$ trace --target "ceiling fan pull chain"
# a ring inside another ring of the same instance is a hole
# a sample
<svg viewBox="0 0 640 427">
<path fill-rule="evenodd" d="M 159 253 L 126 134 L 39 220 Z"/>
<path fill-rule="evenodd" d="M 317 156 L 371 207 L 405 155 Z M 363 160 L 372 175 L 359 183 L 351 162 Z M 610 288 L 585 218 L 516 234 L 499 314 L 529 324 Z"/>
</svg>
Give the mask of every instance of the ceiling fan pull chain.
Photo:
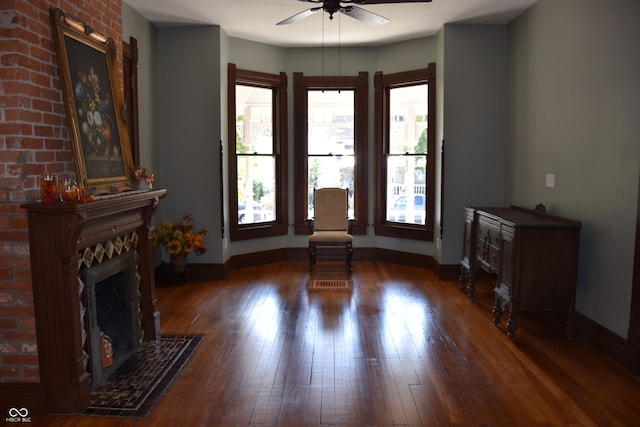
<svg viewBox="0 0 640 427">
<path fill-rule="evenodd" d="M 322 19 L 322 75 L 324 78 L 325 74 L 325 18 L 323 14 Z"/>
<path fill-rule="evenodd" d="M 338 27 L 338 76 L 342 75 L 341 74 L 341 16 L 339 16 Z"/>
</svg>

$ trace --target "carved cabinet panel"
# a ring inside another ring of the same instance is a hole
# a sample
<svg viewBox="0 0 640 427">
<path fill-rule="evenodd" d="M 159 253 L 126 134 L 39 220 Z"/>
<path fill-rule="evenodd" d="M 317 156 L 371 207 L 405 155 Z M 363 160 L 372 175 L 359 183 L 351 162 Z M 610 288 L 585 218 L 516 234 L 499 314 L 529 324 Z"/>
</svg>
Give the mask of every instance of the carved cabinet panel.
<svg viewBox="0 0 640 427">
<path fill-rule="evenodd" d="M 497 221 L 488 217 L 479 216 L 477 220 L 478 224 L 477 229 L 477 238 L 476 242 L 477 246 L 477 261 L 481 263 L 480 267 L 490 273 L 496 273 L 498 266 L 498 260 L 500 240 L 500 233 L 501 227 L 500 222 Z"/>
</svg>

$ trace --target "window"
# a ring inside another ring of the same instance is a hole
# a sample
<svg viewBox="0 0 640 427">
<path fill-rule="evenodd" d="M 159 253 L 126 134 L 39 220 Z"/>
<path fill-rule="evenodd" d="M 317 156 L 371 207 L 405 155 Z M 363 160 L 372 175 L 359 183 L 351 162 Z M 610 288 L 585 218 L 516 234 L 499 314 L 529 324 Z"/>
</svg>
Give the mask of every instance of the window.
<svg viewBox="0 0 640 427">
<path fill-rule="evenodd" d="M 228 75 L 228 132 L 230 140 L 229 149 L 229 183 L 230 239 L 237 240 L 287 234 L 286 208 L 287 198 L 286 161 L 286 115 L 287 80 L 285 74 L 275 75 L 236 69 L 235 64 L 229 64 Z"/>
<path fill-rule="evenodd" d="M 434 162 L 435 138 L 435 64 L 430 64 L 428 68 L 414 71 L 385 75 L 380 72 L 376 73 L 374 81 L 375 89 L 375 157 L 376 161 L 375 186 L 381 190 L 376 192 L 374 219 L 376 234 L 390 236 L 433 241 L 434 222 L 435 166 Z"/>
<path fill-rule="evenodd" d="M 368 73 L 362 72 L 356 77 L 305 77 L 300 73 L 294 73 L 294 108 L 295 158 L 294 170 L 295 176 L 295 234 L 307 234 L 308 230 L 306 220 L 313 215 L 313 188 L 334 187 L 349 188 L 349 215 L 354 219 L 353 234 L 366 234 L 367 214 L 367 127 Z"/>
<path fill-rule="evenodd" d="M 308 208 L 308 218 L 313 217 L 314 203 L 312 196 L 314 188 L 332 187 L 347 188 L 349 196 L 349 217 L 354 218 L 353 206 L 354 172 L 355 161 L 354 140 L 354 90 L 308 90 L 308 123 L 307 158 L 308 162 L 307 173 Z"/>
</svg>

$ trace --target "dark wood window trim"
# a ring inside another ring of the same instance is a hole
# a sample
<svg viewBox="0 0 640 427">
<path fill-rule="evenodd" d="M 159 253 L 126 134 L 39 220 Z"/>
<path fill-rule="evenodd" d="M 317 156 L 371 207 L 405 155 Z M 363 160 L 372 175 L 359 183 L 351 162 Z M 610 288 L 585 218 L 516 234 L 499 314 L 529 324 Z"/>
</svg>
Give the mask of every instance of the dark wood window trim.
<svg viewBox="0 0 640 427">
<path fill-rule="evenodd" d="M 376 235 L 431 241 L 434 237 L 434 207 L 435 185 L 435 140 L 436 106 L 435 63 L 430 63 L 426 69 L 416 70 L 385 75 L 381 72 L 377 72 L 374 77 L 374 96 L 375 100 L 374 111 L 374 139 L 375 149 L 374 160 L 375 164 L 374 183 L 376 190 L 374 204 L 374 227 Z M 426 173 L 427 179 L 426 193 L 427 197 L 427 211 L 424 225 L 412 224 L 402 224 L 386 221 L 386 184 L 387 180 L 386 153 L 388 148 L 389 128 L 389 91 L 393 88 L 425 83 L 429 84 L 428 115 L 428 132 Z"/>
<path fill-rule="evenodd" d="M 287 143 L 288 139 L 287 130 L 287 77 L 285 73 L 273 74 L 237 69 L 236 65 L 229 63 L 228 68 L 228 124 L 229 146 L 228 166 L 229 174 L 229 200 L 230 240 L 242 240 L 274 236 L 287 234 L 288 190 Z M 262 223 L 238 224 L 237 161 L 235 146 L 236 124 L 236 103 L 235 88 L 237 84 L 272 89 L 274 110 L 273 115 L 274 151 L 276 158 L 276 188 L 275 217 L 273 221 Z"/>
<path fill-rule="evenodd" d="M 308 90 L 354 90 L 354 153 L 355 157 L 354 186 L 354 199 L 355 219 L 352 230 L 352 234 L 366 234 L 367 222 L 367 206 L 368 134 L 368 72 L 361 72 L 356 76 L 317 76 L 306 77 L 298 72 L 294 74 L 294 175 L 295 179 L 294 192 L 294 202 L 295 234 L 308 234 L 307 215 L 308 159 L 308 95 Z"/>
<path fill-rule="evenodd" d="M 138 54 L 137 39 L 130 37 L 130 42 L 123 41 L 123 63 L 124 85 L 124 98 L 126 110 L 127 128 L 128 129 L 133 162 L 134 166 L 140 166 L 139 133 L 138 110 L 137 72 L 138 60 Z"/>
</svg>

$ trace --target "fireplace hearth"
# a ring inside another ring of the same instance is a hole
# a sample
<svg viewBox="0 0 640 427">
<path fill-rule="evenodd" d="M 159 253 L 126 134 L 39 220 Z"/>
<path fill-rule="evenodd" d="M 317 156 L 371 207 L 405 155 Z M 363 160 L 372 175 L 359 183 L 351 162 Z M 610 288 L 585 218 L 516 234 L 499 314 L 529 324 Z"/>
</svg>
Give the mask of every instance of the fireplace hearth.
<svg viewBox="0 0 640 427">
<path fill-rule="evenodd" d="M 22 205 L 28 212 L 31 265 L 40 377 L 47 407 L 50 412 L 65 413 L 80 413 L 90 404 L 90 390 L 104 381 L 115 367 L 138 347 L 142 340 L 157 340 L 160 336 L 159 314 L 156 309 L 153 251 L 151 240 L 151 218 L 166 190 L 161 189 L 121 194 L 85 203 L 76 204 L 70 203 L 58 204 L 34 203 Z M 103 369 L 100 354 L 100 330 L 110 336 L 113 342 L 115 359 L 113 368 Z"/>
</svg>

